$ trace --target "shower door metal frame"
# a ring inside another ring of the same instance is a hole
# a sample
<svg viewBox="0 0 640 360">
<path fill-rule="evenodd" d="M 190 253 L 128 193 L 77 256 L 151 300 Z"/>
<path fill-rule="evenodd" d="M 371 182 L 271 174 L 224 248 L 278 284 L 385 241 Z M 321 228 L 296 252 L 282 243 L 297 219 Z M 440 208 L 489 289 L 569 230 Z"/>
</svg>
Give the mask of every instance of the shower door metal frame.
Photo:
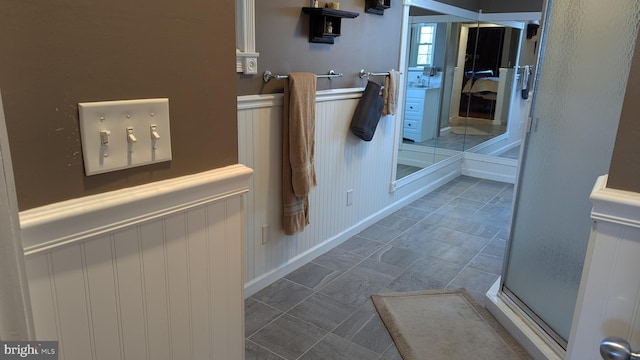
<svg viewBox="0 0 640 360">
<path fill-rule="evenodd" d="M 540 32 L 540 41 L 538 45 L 538 56 L 536 62 L 532 101 L 530 112 L 525 125 L 526 133 L 523 139 L 519 157 L 519 167 L 515 185 L 510 226 L 510 234 L 513 234 L 517 209 L 516 205 L 519 198 L 519 190 L 522 182 L 523 164 L 528 147 L 528 141 L 531 134 L 536 132 L 537 126 L 537 120 L 535 120 L 535 108 L 537 97 L 537 91 L 541 74 L 543 70 L 543 64 L 547 33 L 549 29 L 549 22 L 553 0 L 545 0 L 544 3 L 542 17 L 542 28 Z M 511 291 L 505 287 L 505 278 L 510 259 L 509 255 L 511 250 L 511 235 L 510 235 L 505 247 L 505 253 L 500 280 L 500 289 L 499 294 L 506 298 L 507 302 L 515 307 L 517 312 L 523 313 L 527 316 L 553 341 L 565 351 L 567 348 L 567 340 L 565 340 Z"/>
</svg>

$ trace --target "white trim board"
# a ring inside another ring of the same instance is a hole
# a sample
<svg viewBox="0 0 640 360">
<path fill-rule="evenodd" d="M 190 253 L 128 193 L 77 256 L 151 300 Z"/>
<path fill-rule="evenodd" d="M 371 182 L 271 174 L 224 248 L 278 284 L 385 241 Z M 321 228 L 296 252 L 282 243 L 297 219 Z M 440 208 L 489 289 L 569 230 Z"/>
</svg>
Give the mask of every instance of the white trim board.
<svg viewBox="0 0 640 360">
<path fill-rule="evenodd" d="M 514 184 L 516 179 L 518 167 L 518 161 L 513 159 L 504 158 L 474 153 L 463 152 L 462 171 L 462 175 Z"/>
<path fill-rule="evenodd" d="M 282 106 L 283 102 L 283 96 L 282 92 L 277 94 L 259 95 L 247 95 L 237 96 L 237 109 L 240 110 L 266 108 L 276 106 Z M 316 102 L 321 102 L 339 100 L 361 98 L 364 88 L 340 88 L 342 89 L 322 90 L 316 92 Z"/>
<path fill-rule="evenodd" d="M 599 177 L 594 187 L 590 197 L 593 207 L 591 215 L 592 219 L 600 221 L 604 221 L 632 227 L 640 228 L 640 194 L 633 192 L 608 188 L 606 187 L 608 178 L 607 174 Z"/>
<path fill-rule="evenodd" d="M 196 174 L 133 187 L 56 203 L 20 212 L 20 219 L 25 255 L 29 256 L 47 250 L 118 230 L 181 211 L 186 208 L 219 200 L 248 191 L 248 180 L 254 171 L 243 165 L 237 164 Z"/>
<path fill-rule="evenodd" d="M 236 44 L 236 72 L 248 74 L 257 74 L 257 59 L 260 54 L 256 51 L 255 28 L 255 0 L 235 0 Z"/>
</svg>

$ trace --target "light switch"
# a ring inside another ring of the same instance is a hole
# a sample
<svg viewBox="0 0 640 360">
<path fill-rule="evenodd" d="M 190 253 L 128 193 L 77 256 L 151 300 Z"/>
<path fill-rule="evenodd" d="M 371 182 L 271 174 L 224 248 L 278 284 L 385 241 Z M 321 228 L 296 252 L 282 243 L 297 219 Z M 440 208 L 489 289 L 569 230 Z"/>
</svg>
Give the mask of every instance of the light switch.
<svg viewBox="0 0 640 360">
<path fill-rule="evenodd" d="M 91 175 L 133 167 L 171 160 L 171 148 L 168 99 L 164 98 L 154 99 L 128 100 L 79 103 L 80 126 L 86 175 Z"/>
<path fill-rule="evenodd" d="M 127 133 L 127 140 L 130 145 L 132 145 L 137 142 L 137 139 L 134 134 L 133 129 L 132 127 L 129 127 L 126 129 Z"/>
<path fill-rule="evenodd" d="M 154 124 L 150 126 L 151 136 L 152 140 L 156 140 L 160 139 L 160 136 L 157 130 L 157 126 Z"/>
<path fill-rule="evenodd" d="M 100 132 L 101 145 L 108 146 L 109 143 L 110 131 L 106 130 L 104 130 Z"/>
</svg>

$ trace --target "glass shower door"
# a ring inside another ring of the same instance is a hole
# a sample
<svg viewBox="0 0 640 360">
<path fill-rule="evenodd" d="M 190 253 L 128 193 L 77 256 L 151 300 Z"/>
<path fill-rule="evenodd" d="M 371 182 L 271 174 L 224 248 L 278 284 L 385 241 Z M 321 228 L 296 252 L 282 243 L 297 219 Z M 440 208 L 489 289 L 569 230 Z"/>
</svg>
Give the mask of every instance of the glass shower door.
<svg viewBox="0 0 640 360">
<path fill-rule="evenodd" d="M 521 163 L 507 255 L 503 275 L 503 291 L 528 313 L 565 348 L 568 339 L 591 226 L 589 195 L 597 177 L 607 173 L 614 143 L 633 51 L 636 39 L 640 2 L 633 0 L 618 1 L 615 5 L 597 0 L 569 1 L 549 1 L 546 8 L 540 60 L 539 59 L 530 133 L 526 137 Z"/>
</svg>

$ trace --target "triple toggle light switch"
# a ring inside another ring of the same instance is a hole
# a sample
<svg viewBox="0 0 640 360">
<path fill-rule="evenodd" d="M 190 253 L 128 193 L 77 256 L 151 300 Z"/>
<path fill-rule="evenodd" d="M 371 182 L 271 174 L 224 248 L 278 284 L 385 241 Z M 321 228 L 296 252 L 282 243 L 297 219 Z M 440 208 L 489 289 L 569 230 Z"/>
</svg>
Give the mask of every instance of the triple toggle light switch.
<svg viewBox="0 0 640 360">
<path fill-rule="evenodd" d="M 168 99 L 144 99 L 140 100 L 129 100 L 79 103 L 80 124 L 85 168 L 86 175 L 91 175 L 159 162 L 171 160 L 171 150 Z"/>
</svg>

